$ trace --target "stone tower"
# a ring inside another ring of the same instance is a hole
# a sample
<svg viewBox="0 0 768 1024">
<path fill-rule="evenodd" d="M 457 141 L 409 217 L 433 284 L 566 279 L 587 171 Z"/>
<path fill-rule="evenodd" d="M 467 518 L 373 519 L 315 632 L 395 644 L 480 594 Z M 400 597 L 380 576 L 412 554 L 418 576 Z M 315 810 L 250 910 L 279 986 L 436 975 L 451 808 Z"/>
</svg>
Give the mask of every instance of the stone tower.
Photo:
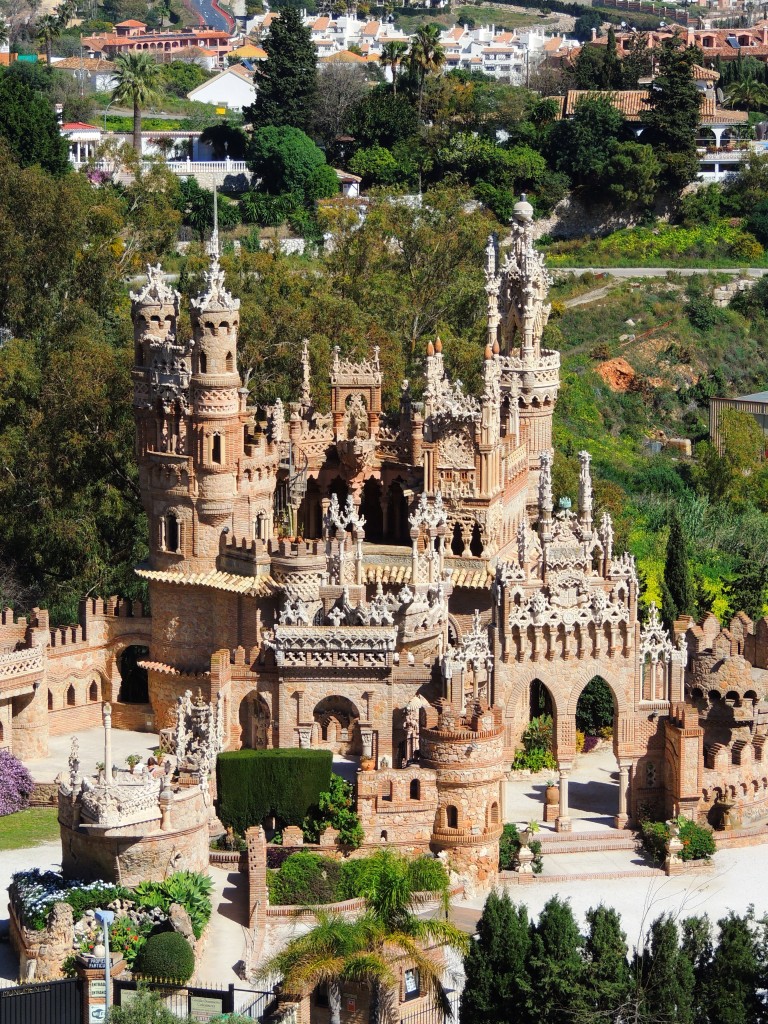
<svg viewBox="0 0 768 1024">
<path fill-rule="evenodd" d="M 486 253 L 486 292 L 488 304 L 488 344 L 500 346 L 502 371 L 502 392 L 507 408 L 517 405 L 517 416 L 509 412 L 511 428 L 519 427 L 520 439 L 527 447 L 529 473 L 528 506 L 535 506 L 538 484 L 539 458 L 542 452 L 552 453 L 552 420 L 559 384 L 560 354 L 556 351 L 542 348 L 541 339 L 552 308 L 546 300 L 551 280 L 545 268 L 543 256 L 535 250 L 533 235 L 533 209 L 523 196 L 514 208 L 511 230 L 511 245 L 499 268 L 496 241 L 490 238 Z"/>
</svg>

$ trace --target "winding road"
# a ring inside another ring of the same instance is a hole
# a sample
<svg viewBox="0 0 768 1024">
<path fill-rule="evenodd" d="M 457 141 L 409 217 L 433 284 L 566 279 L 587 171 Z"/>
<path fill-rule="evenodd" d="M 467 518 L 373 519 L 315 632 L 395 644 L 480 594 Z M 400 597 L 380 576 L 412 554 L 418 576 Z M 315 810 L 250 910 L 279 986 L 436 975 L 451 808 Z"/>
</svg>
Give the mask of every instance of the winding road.
<svg viewBox="0 0 768 1024">
<path fill-rule="evenodd" d="M 219 6 L 218 0 L 183 0 L 186 4 L 197 16 L 201 25 L 205 25 L 219 31 L 233 32 L 235 23 L 233 17 Z"/>
</svg>

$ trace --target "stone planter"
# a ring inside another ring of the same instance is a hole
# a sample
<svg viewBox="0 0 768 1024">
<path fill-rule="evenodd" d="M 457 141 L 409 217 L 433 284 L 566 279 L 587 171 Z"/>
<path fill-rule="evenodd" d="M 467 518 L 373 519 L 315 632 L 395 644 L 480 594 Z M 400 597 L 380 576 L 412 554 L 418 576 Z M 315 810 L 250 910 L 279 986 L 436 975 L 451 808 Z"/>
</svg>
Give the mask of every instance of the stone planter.
<svg viewBox="0 0 768 1024">
<path fill-rule="evenodd" d="M 360 762 L 360 766 L 361 770 L 366 772 L 375 770 L 375 759 L 372 757 L 362 757 Z"/>
</svg>

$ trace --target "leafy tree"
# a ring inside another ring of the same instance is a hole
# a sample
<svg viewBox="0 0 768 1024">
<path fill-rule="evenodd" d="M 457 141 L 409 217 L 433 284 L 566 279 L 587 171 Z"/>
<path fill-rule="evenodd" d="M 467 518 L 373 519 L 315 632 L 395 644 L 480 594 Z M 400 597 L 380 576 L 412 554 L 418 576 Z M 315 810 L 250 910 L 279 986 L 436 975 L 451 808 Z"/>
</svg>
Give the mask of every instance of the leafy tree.
<svg viewBox="0 0 768 1024">
<path fill-rule="evenodd" d="M 744 224 L 745 228 L 756 237 L 759 243 L 764 246 L 768 245 L 768 196 L 752 209 Z"/>
<path fill-rule="evenodd" d="M 358 150 L 348 163 L 352 173 L 359 175 L 363 180 L 364 188 L 373 185 L 390 185 L 402 180 L 402 169 L 391 150 L 375 145 L 371 147 Z"/>
<path fill-rule="evenodd" d="M 576 728 L 588 735 L 599 735 L 601 729 L 612 725 L 614 720 L 614 701 L 612 692 L 606 682 L 600 676 L 596 676 L 587 683 L 578 700 L 576 714 Z"/>
<path fill-rule="evenodd" d="M 603 46 L 587 45 L 583 46 L 574 63 L 569 77 L 572 78 L 574 87 L 581 90 L 601 89 L 604 59 Z"/>
<path fill-rule="evenodd" d="M 422 114 L 424 87 L 427 76 L 439 72 L 445 62 L 446 57 L 444 48 L 440 42 L 440 27 L 433 23 L 421 27 L 416 32 L 412 42 L 408 57 L 411 65 L 418 77 L 418 116 L 420 121 Z"/>
<path fill-rule="evenodd" d="M 699 122 L 700 94 L 693 76 L 693 67 L 700 55 L 695 48 L 685 46 L 679 35 L 663 40 L 659 55 L 658 72 L 649 95 L 648 110 L 641 113 L 641 121 L 646 127 L 644 138 L 656 147 L 664 169 L 664 178 L 669 186 L 678 190 L 693 180 L 698 172 L 698 161 L 696 151 L 696 135 Z"/>
<path fill-rule="evenodd" d="M 605 178 L 610 198 L 618 208 L 636 204 L 642 207 L 651 207 L 656 199 L 660 182 L 661 165 L 651 145 L 634 142 L 615 142 L 610 148 L 608 162 L 605 169 Z"/>
<path fill-rule="evenodd" d="M 396 96 L 379 86 L 363 99 L 351 113 L 349 125 L 351 133 L 362 148 L 376 145 L 389 148 L 413 135 L 417 131 L 418 120 L 416 112 L 410 102 L 402 95 Z"/>
<path fill-rule="evenodd" d="M 653 50 L 648 45 L 648 33 L 633 33 L 629 39 L 622 58 L 623 88 L 628 89 L 637 89 L 639 85 L 639 80 L 652 74 Z"/>
<path fill-rule="evenodd" d="M 671 915 L 663 915 L 652 923 L 642 949 L 635 954 L 633 969 L 635 987 L 633 995 L 633 1020 L 655 1024 L 660 1021 L 678 1021 L 682 1024 L 693 1024 L 694 975 L 692 965 L 686 953 L 680 949 L 678 928 Z"/>
<path fill-rule="evenodd" d="M 581 953 L 583 942 L 569 904 L 554 896 L 545 904 L 537 924 L 531 927 L 531 945 L 528 964 L 532 996 L 529 1001 L 529 1011 L 536 1019 L 545 1020 L 550 1024 L 565 1024 L 580 1014 L 583 1006 L 585 966 Z"/>
<path fill-rule="evenodd" d="M 133 51 L 117 54 L 114 59 L 115 71 L 115 85 L 112 92 L 112 100 L 130 104 L 133 108 L 133 146 L 136 153 L 140 155 L 142 150 L 141 124 L 142 118 L 142 109 L 158 99 L 158 91 L 162 78 L 162 68 L 148 52 Z"/>
<path fill-rule="evenodd" d="M 695 611 L 695 595 L 692 574 L 690 569 L 686 539 L 676 504 L 671 505 L 669 517 L 669 532 L 665 559 L 662 616 L 665 624 L 669 629 L 680 615 L 692 615 Z"/>
<path fill-rule="evenodd" d="M 360 846 L 364 838 L 364 832 L 357 814 L 354 809 L 352 787 L 339 776 L 332 774 L 329 791 L 320 794 L 317 810 L 306 818 L 303 824 L 305 839 L 309 842 L 318 842 L 321 832 L 330 827 L 339 830 L 339 841 L 348 848 L 355 849 Z"/>
<path fill-rule="evenodd" d="M 608 168 L 614 142 L 623 128 L 623 116 L 608 99 L 587 97 L 578 103 L 572 119 L 559 122 L 552 134 L 549 147 L 557 169 L 568 174 L 576 184 L 588 187 L 604 182 L 608 175 Z"/>
<path fill-rule="evenodd" d="M 262 189 L 273 195 L 302 190 L 307 179 L 314 170 L 325 163 L 325 155 L 300 128 L 270 125 L 254 132 L 248 148 L 248 166 L 260 180 Z"/>
<path fill-rule="evenodd" d="M 338 147 L 337 138 L 349 131 L 349 123 L 352 112 L 368 91 L 365 74 L 360 66 L 337 63 L 329 63 L 324 66 L 318 75 L 313 120 L 314 129 L 321 140 L 327 152 L 336 153 Z"/>
<path fill-rule="evenodd" d="M 589 910 L 586 915 L 588 930 L 584 945 L 585 970 L 584 987 L 586 995 L 584 1021 L 602 1020 L 611 1021 L 620 1020 L 631 989 L 631 978 L 627 956 L 628 951 L 625 935 L 621 927 L 620 916 L 614 909 L 601 906 Z"/>
<path fill-rule="evenodd" d="M 505 1024 L 513 1020 L 523 1024 L 528 1019 L 524 1009 L 533 994 L 527 966 L 531 942 L 527 911 L 524 904 L 514 906 L 507 892 L 499 893 L 493 891 L 487 898 L 477 929 L 477 939 L 472 942 L 464 962 L 466 981 L 462 996 L 459 1018 L 460 1024 Z"/>
<path fill-rule="evenodd" d="M 223 159 L 228 155 L 231 159 L 240 160 L 245 159 L 247 140 L 245 133 L 238 127 L 224 122 L 207 127 L 201 134 L 200 143 L 208 143 L 212 145 L 215 159 Z"/>
<path fill-rule="evenodd" d="M 175 60 L 163 66 L 163 82 L 166 92 L 182 99 L 186 98 L 188 92 L 200 85 L 211 77 L 210 73 L 199 64 L 187 61 Z"/>
<path fill-rule="evenodd" d="M 408 44 L 401 40 L 394 40 L 383 45 L 380 59 L 383 66 L 391 68 L 392 82 L 392 88 L 393 96 L 397 96 L 397 84 L 398 70 L 400 65 L 404 59 L 408 49 Z"/>
<path fill-rule="evenodd" d="M 0 75 L 0 139 L 4 139 L 19 164 L 24 168 L 38 163 L 43 169 L 57 175 L 65 174 L 70 167 L 67 156 L 67 142 L 61 136 L 52 105 L 46 96 L 36 91 L 19 75 L 6 72 Z"/>
<path fill-rule="evenodd" d="M 256 129 L 268 126 L 291 127 L 308 131 L 311 125 L 317 81 L 317 51 L 311 39 L 311 30 L 303 24 L 300 11 L 293 7 L 282 7 L 279 17 L 274 20 L 264 44 L 268 59 L 260 70 L 257 94 L 253 104 L 243 110 L 245 120 Z"/>
<path fill-rule="evenodd" d="M 599 36 L 601 33 L 602 17 L 599 11 L 592 9 L 588 9 L 576 19 L 574 26 L 574 36 L 581 42 L 588 42 L 592 37 L 593 28 Z"/>
</svg>

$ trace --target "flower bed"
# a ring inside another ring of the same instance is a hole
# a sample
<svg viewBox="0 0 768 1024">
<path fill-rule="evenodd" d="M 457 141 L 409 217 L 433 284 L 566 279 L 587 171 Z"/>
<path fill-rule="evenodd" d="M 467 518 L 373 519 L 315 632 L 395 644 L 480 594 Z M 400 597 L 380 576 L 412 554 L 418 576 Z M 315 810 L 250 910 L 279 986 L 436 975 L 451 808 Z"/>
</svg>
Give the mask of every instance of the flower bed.
<svg viewBox="0 0 768 1024">
<path fill-rule="evenodd" d="M 76 922 L 86 911 L 98 908 L 126 895 L 128 891 L 121 887 L 98 881 L 88 883 L 74 880 L 65 881 L 61 875 L 55 872 L 42 872 L 38 869 L 15 873 L 8 893 L 22 924 L 35 930 L 44 930 L 48 916 L 56 902 L 62 902 L 71 905 Z"/>
<path fill-rule="evenodd" d="M 682 861 L 708 860 L 717 852 L 712 830 L 680 815 L 677 821 L 679 832 L 679 838 L 683 845 L 679 855 Z M 655 861 L 662 862 L 666 857 L 667 845 L 670 835 L 669 825 L 665 822 L 646 822 L 641 823 L 641 830 L 644 848 Z"/>
</svg>

